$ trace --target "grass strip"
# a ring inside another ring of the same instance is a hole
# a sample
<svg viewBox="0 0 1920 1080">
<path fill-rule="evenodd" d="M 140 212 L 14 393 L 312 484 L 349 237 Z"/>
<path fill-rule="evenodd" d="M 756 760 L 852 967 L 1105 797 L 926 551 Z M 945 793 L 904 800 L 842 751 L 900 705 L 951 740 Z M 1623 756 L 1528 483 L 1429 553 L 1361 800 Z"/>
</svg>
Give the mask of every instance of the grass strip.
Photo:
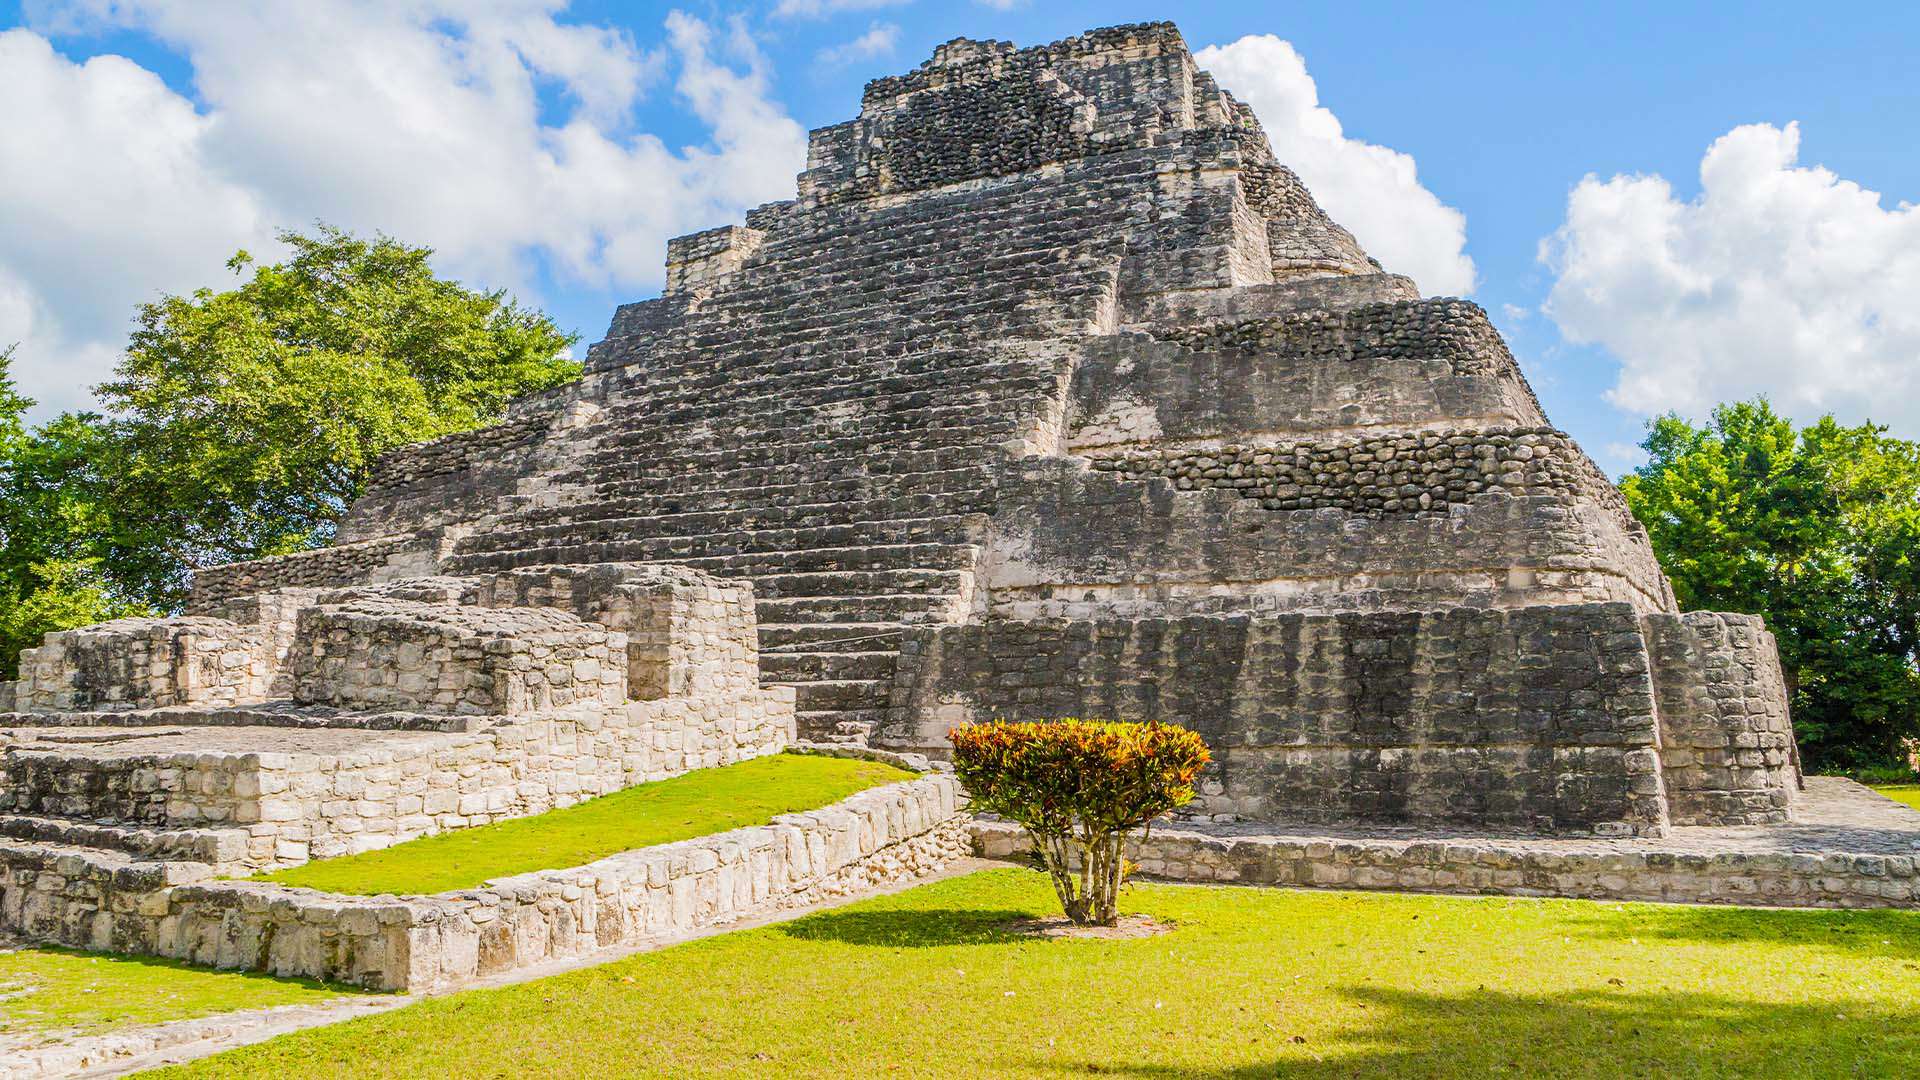
<svg viewBox="0 0 1920 1080">
<path fill-rule="evenodd" d="M 479 886 L 487 880 L 536 870 L 574 867 L 627 850 L 683 840 L 765 823 L 780 814 L 821 808 L 869 788 L 911 778 L 912 773 L 878 762 L 794 754 L 776 754 L 634 787 L 546 813 L 421 838 L 376 851 L 316 861 L 264 875 L 256 879 L 347 894 L 429 894 Z"/>
<path fill-rule="evenodd" d="M 356 991 L 301 979 L 285 979 L 252 972 L 214 971 L 151 957 L 105 955 L 51 947 L 24 947 L 0 953 L 0 1034 L 11 1035 L 50 1030 L 84 1036 L 121 1028 L 197 1018 L 236 1010 L 319 1003 Z"/>
</svg>

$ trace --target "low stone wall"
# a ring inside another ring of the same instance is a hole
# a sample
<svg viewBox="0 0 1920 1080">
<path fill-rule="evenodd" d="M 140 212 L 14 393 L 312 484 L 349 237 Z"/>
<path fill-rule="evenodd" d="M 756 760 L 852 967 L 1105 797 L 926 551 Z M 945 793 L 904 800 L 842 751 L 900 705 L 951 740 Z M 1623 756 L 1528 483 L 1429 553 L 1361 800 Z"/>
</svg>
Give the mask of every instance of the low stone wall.
<svg viewBox="0 0 1920 1080">
<path fill-rule="evenodd" d="M 1920 907 L 1920 880 L 1913 855 L 1833 852 L 1828 854 L 1645 849 L 1614 851 L 1491 839 L 1361 839 L 1336 837 L 1220 835 L 1157 827 L 1147 839 L 1128 842 L 1127 853 L 1144 877 L 1185 882 L 1667 902 L 1843 908 Z M 1029 849 L 1024 832 L 1006 822 L 975 820 L 970 828 L 977 855 L 1010 860 Z"/>
<path fill-rule="evenodd" d="M 348 543 L 321 549 L 206 568 L 194 572 L 192 590 L 187 605 L 189 612 L 202 613 L 233 598 L 282 589 L 331 587 L 431 574 L 437 565 L 447 539 L 440 530 L 425 530 Z"/>
<path fill-rule="evenodd" d="M 20 678 L 14 686 L 14 707 L 24 711 L 131 710 L 183 705 L 230 706 L 265 700 L 272 678 L 272 653 L 259 631 L 217 618 L 184 617 L 171 619 L 129 618 L 47 634 L 40 646 L 20 653 Z"/>
<path fill-rule="evenodd" d="M 582 706 L 456 732 L 421 730 L 282 729 L 218 726 L 187 733 L 162 729 L 95 747 L 23 742 L 9 750 L 0 779 L 0 812 L 115 823 L 114 828 L 240 830 L 246 867 L 270 867 L 380 848 L 419 836 L 533 814 L 638 784 L 778 752 L 793 740 L 793 690 L 772 688 L 747 694 L 624 703 L 611 709 Z"/>
<path fill-rule="evenodd" d="M 957 783 L 949 776 L 930 775 L 860 793 L 824 809 L 778 817 L 771 824 L 623 853 L 582 867 L 501 878 L 486 888 L 425 897 L 353 897 L 252 882 L 206 881 L 206 866 L 53 853 L 44 846 L 0 841 L 0 924 L 40 939 L 79 947 L 162 956 L 205 965 L 327 979 L 384 989 L 424 990 L 640 939 L 685 932 L 930 872 L 968 851 Z"/>
<path fill-rule="evenodd" d="M 380 598 L 303 609 L 289 662 L 296 703 L 367 709 L 393 708 L 467 714 L 517 715 L 587 702 L 615 706 L 626 700 L 627 637 L 553 608 L 484 608 Z"/>
<path fill-rule="evenodd" d="M 642 700 L 685 695 L 751 691 L 758 686 L 758 652 L 754 589 L 750 581 L 723 579 L 698 570 L 668 564 L 606 563 L 528 567 L 484 577 L 477 604 L 558 608 L 626 635 L 629 696 Z"/>
</svg>

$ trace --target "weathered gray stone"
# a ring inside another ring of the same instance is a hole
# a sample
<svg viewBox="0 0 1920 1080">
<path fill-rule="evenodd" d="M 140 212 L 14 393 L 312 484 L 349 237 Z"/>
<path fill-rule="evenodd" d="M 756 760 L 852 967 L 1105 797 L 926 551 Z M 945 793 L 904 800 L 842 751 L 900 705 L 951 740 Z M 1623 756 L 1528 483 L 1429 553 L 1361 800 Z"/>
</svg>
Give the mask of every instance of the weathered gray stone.
<svg viewBox="0 0 1920 1080">
<path fill-rule="evenodd" d="M 1200 70 L 1171 24 L 1103 29 L 1034 49 L 957 39 L 913 72 L 869 84 L 857 119 L 815 131 L 795 198 L 669 243 L 665 295 L 619 308 L 577 382 L 514 402 L 503 422 L 384 456 L 329 549 L 197 572 L 189 615 L 50 638 L 0 700 L 21 711 L 0 722 L 0 838 L 74 856 L 75 894 L 45 859 L 0 905 L 0 924 L 216 961 L 224 948 L 274 970 L 334 970 L 408 986 L 730 912 L 809 888 L 952 817 L 956 796 L 796 816 L 749 836 L 494 889 L 456 904 L 326 906 L 203 884 L 188 910 L 149 899 L 173 874 L 290 863 L 559 806 L 633 783 L 776 750 L 796 737 L 939 758 L 949 723 L 991 716 L 1158 718 L 1199 728 L 1217 753 L 1197 810 L 1208 818 L 1577 835 L 1596 845 L 1705 824 L 1779 827 L 1793 818 L 1800 779 L 1772 640 L 1752 618 L 1676 612 L 1673 593 L 1617 489 L 1547 416 L 1483 310 L 1382 271 L 1273 155 L 1252 113 Z M 1281 849 L 1226 840 L 1167 858 L 1292 864 L 1296 880 L 1581 890 L 1566 874 L 1619 876 L 1622 865 L 1564 866 L 1488 848 L 1401 864 L 1365 843 Z M 1912 878 L 1817 862 L 1777 871 L 1721 867 L 1727 895 L 1819 888 L 1863 901 Z"/>
<path fill-rule="evenodd" d="M 516 404 L 505 424 L 390 454 L 341 530 L 369 554 L 335 564 L 348 582 L 389 574 L 374 554 L 442 543 L 437 570 L 459 575 L 623 559 L 687 563 L 757 584 L 764 681 L 795 686 L 803 736 L 941 754 L 948 723 L 989 715 L 1159 717 L 1202 725 L 1220 752 L 1208 812 L 1532 825 L 1553 830 L 1658 832 L 1674 822 L 1778 820 L 1790 811 L 1796 778 L 1780 687 L 1754 676 L 1765 736 L 1705 672 L 1764 669 L 1767 636 L 1670 632 L 1674 596 L 1622 497 L 1571 439 L 1552 427 L 1485 312 L 1465 300 L 1422 299 L 1406 279 L 1383 274 L 1271 153 L 1253 115 L 1200 71 L 1171 25 L 1105 29 L 1035 49 L 956 40 L 912 73 L 870 84 L 858 119 L 816 131 L 796 199 L 670 243 L 667 295 L 620 308 L 580 382 Z M 276 562 L 202 574 L 197 602 L 210 611 L 239 585 L 312 579 Z"/>
</svg>

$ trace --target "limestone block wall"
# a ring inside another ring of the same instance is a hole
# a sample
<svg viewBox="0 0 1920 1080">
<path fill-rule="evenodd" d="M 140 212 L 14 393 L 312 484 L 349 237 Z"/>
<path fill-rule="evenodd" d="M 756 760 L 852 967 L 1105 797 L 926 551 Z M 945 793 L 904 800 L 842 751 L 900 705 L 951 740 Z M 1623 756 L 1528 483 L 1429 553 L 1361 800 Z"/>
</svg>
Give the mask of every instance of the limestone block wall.
<svg viewBox="0 0 1920 1080">
<path fill-rule="evenodd" d="M 780 751 L 794 740 L 793 690 L 777 688 L 745 694 L 575 706 L 462 732 L 366 731 L 281 732 L 253 729 L 249 752 L 222 751 L 220 743 L 177 736 L 149 750 L 15 747 L 0 768 L 0 811 L 149 828 L 240 830 L 236 862 L 261 868 L 385 847 L 405 839 L 536 813 L 647 782 Z"/>
<path fill-rule="evenodd" d="M 225 601 L 254 594 L 286 589 L 330 587 L 432 574 L 449 539 L 437 530 L 430 529 L 377 536 L 322 549 L 196 570 L 187 610 L 198 615 Z"/>
<path fill-rule="evenodd" d="M 1225 836 L 1171 827 L 1128 838 L 1125 854 L 1145 877 L 1187 882 L 1343 889 L 1381 889 L 1443 893 L 1575 897 L 1598 900 L 1836 908 L 1920 908 L 1920 871 L 1913 856 L 1889 852 L 1712 850 L 1710 845 L 1660 842 L 1587 841 L 1579 846 L 1524 838 L 1399 838 L 1304 834 Z M 1016 859 L 1031 848 L 1027 836 L 1009 823 L 978 818 L 969 826 L 979 853 L 989 858 Z"/>
<path fill-rule="evenodd" d="M 1674 824 L 1763 824 L 1787 821 L 1800 783 L 1797 753 L 1775 641 L 1757 616 L 1691 611 L 1683 615 L 1657 614 L 1644 617 L 1661 723 L 1665 782 Z"/>
<path fill-rule="evenodd" d="M 211 966 L 334 980 L 390 990 L 426 990 L 649 937 L 679 933 L 927 873 L 968 851 L 958 788 L 950 776 L 931 775 L 858 794 L 828 808 L 778 817 L 769 825 L 623 853 L 582 867 L 533 873 L 491 882 L 488 887 L 428 897 L 353 897 L 244 881 L 209 881 L 207 868 L 183 863 L 135 862 L 110 854 L 59 856 L 40 846 L 0 840 L 0 925 L 76 947 L 163 956 Z"/>
<path fill-rule="evenodd" d="M 1400 486 L 1390 488 L 1401 509 L 1363 513 L 1340 507 L 1272 510 L 1233 487 L 1214 487 L 1205 472 L 1232 468 L 1216 455 L 1182 491 L 1175 476 L 1127 480 L 1119 469 L 1094 469 L 1089 462 L 1041 458 L 1021 462 L 1004 476 L 981 580 L 992 613 L 1007 618 L 1134 616 L 1339 608 L 1359 610 L 1448 606 L 1507 607 L 1544 603 L 1628 602 L 1645 611 L 1671 610 L 1671 590 L 1644 541 L 1616 511 L 1601 502 L 1556 494 L 1471 493 L 1439 510 L 1408 505 Z M 1386 500 L 1388 488 L 1375 486 L 1364 497 Z"/>
<path fill-rule="evenodd" d="M 47 635 L 40 647 L 22 651 L 14 707 L 21 711 L 128 710 L 187 705 L 228 706 L 265 701 L 272 681 L 272 650 L 259 632 L 222 619 L 189 617 L 172 619 L 123 619 Z"/>
<path fill-rule="evenodd" d="M 567 613 L 547 608 L 478 608 L 381 598 L 315 606 L 301 611 L 290 666 L 295 702 L 358 709 L 395 708 L 477 715 L 511 715 L 564 707 L 581 701 L 617 705 L 626 699 L 626 637 Z"/>
<path fill-rule="evenodd" d="M 1493 492 L 1516 497 L 1567 494 L 1618 502 L 1618 492 L 1591 468 L 1585 455 L 1566 434 L 1548 427 L 1470 430 L 1447 429 L 1347 438 L 1205 448 L 1150 447 L 1091 457 L 1091 467 L 1131 480 L 1166 478 L 1179 490 L 1220 489 L 1254 500 L 1268 510 L 1335 508 L 1354 512 L 1379 513 L 1445 512 L 1450 505 L 1465 505 L 1476 495 Z"/>
<path fill-rule="evenodd" d="M 1011 621 L 918 628 L 903 645 L 893 706 L 875 744 L 940 752 L 949 726 L 969 720 L 1074 716 L 1173 722 L 1200 732 L 1216 755 L 1196 808 L 1205 813 L 1294 820 L 1483 825 L 1575 832 L 1658 834 L 1668 825 L 1648 656 L 1632 606 L 1613 604 L 1511 610 L 1312 614 L 1261 616 Z"/>
<path fill-rule="evenodd" d="M 607 563 L 524 568 L 488 577 L 475 602 L 495 606 L 540 606 L 569 610 L 581 618 L 626 635 L 628 694 L 637 701 L 693 694 L 745 693 L 758 686 L 757 623 L 752 582 L 718 578 L 697 570 L 662 564 Z"/>
<path fill-rule="evenodd" d="M 247 627 L 261 638 L 267 663 L 267 697 L 282 701 L 291 697 L 293 688 L 288 662 L 295 642 L 299 611 L 316 603 L 320 589 L 296 587 L 243 595 L 207 604 L 205 614 Z"/>
<path fill-rule="evenodd" d="M 592 376 L 514 401 L 505 419 L 499 424 L 389 451 L 375 464 L 364 492 L 341 522 L 340 537 L 343 542 L 357 542 L 424 527 L 459 531 L 467 524 L 497 512 L 508 504 L 551 505 L 568 487 L 552 480 L 551 471 L 577 464 L 583 441 L 601 415 L 602 381 Z M 439 550 L 444 557 L 453 538 Z M 432 573 L 431 566 L 414 573 Z"/>
</svg>

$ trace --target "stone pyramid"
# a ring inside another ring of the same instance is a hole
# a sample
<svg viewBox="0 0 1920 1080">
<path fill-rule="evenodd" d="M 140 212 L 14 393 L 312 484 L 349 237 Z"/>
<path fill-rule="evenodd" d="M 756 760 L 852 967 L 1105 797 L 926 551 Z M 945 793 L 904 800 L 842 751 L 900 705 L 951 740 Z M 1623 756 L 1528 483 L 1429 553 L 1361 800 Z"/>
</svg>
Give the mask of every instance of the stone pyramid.
<svg viewBox="0 0 1920 1080">
<path fill-rule="evenodd" d="M 1791 812 L 1799 778 L 1774 641 L 1754 617 L 1676 611 L 1673 594 L 1622 497 L 1571 438 L 1553 427 L 1485 312 L 1463 299 L 1429 299 L 1370 258 L 1273 153 L 1254 115 L 1199 69 L 1175 26 L 1157 23 L 1103 29 L 1037 48 L 956 39 L 915 70 L 867 85 L 859 118 L 815 131 L 795 198 L 668 244 L 665 294 L 619 308 L 579 382 L 515 404 L 505 423 L 392 453 L 342 524 L 336 548 L 201 572 L 192 613 L 227 615 L 263 596 L 440 574 L 471 580 L 547 567 L 666 562 L 753 585 L 762 683 L 796 688 L 800 737 L 939 753 L 950 724 L 985 717 L 1157 718 L 1198 728 L 1216 750 L 1200 809 L 1227 817 L 1649 835 L 1674 825 L 1779 822 Z"/>
</svg>

